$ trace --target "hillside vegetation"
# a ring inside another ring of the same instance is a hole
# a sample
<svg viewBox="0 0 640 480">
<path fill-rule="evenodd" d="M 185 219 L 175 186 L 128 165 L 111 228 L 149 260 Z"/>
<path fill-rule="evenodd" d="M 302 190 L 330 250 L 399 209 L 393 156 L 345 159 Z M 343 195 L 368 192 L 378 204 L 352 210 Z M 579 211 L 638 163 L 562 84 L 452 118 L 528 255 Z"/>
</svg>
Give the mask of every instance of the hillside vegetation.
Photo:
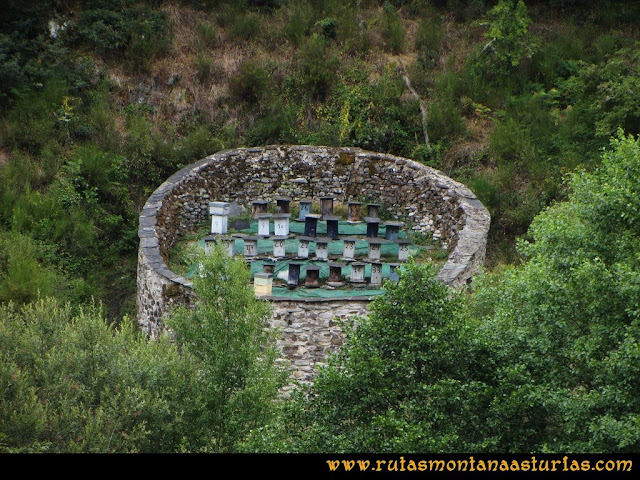
<svg viewBox="0 0 640 480">
<path fill-rule="evenodd" d="M 145 199 L 165 178 L 184 165 L 223 148 L 280 143 L 347 145 L 412 157 L 467 183 L 492 212 L 492 230 L 488 253 L 490 266 L 517 260 L 513 240 L 524 233 L 536 212 L 564 195 L 563 176 L 578 167 L 593 168 L 609 138 L 620 125 L 628 134 L 640 131 L 636 4 L 629 2 L 538 1 L 529 3 L 444 0 L 351 1 L 307 0 L 141 2 L 96 0 L 11 2 L 2 15 L 0 27 L 0 102 L 3 113 L 0 127 L 0 300 L 24 303 L 46 294 L 79 303 L 94 297 L 104 300 L 112 318 L 133 310 L 137 216 Z"/>
<path fill-rule="evenodd" d="M 638 218 L 640 191 L 640 55 L 640 2 L 568 0 L 177 0 L 10 0 L 0 13 L 0 452 L 139 452 L 334 451 L 638 452 L 640 445 Z M 457 295 L 435 280 L 433 266 L 410 263 L 354 330 L 345 325 L 346 344 L 311 385 L 286 402 L 274 402 L 284 373 L 273 365 L 272 337 L 262 330 L 267 304 L 254 298 L 241 262 L 209 257 L 197 289 L 201 309 L 174 311 L 168 320 L 177 336 L 149 343 L 134 327 L 138 216 L 147 197 L 176 170 L 220 149 L 280 143 L 352 146 L 414 158 L 468 185 L 492 214 L 486 273 Z"/>
</svg>

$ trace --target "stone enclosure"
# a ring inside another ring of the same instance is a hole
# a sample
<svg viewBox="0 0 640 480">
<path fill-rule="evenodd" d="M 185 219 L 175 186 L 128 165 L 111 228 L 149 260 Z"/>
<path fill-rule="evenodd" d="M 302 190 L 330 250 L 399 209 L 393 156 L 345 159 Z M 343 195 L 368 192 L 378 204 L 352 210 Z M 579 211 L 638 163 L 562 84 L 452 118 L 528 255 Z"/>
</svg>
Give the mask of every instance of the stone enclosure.
<svg viewBox="0 0 640 480">
<path fill-rule="evenodd" d="M 257 199 L 272 201 L 277 197 L 290 197 L 294 203 L 303 198 L 335 197 L 337 202 L 368 201 L 381 204 L 413 229 L 438 239 L 449 252 L 448 259 L 438 274 L 439 279 L 454 288 L 464 287 L 484 261 L 490 220 L 488 211 L 469 189 L 440 172 L 409 159 L 352 148 L 301 146 L 269 146 L 221 151 L 186 167 L 167 179 L 148 199 L 140 215 L 137 285 L 137 319 L 140 327 L 152 339 L 164 329 L 163 318 L 172 305 L 190 303 L 192 297 L 191 282 L 169 270 L 167 263 L 169 251 L 181 237 L 209 218 L 209 201 L 234 202 L 247 211 L 251 212 L 251 202 Z M 369 300 L 361 297 L 347 297 L 339 299 L 308 299 L 304 301 L 272 300 L 274 312 L 271 324 L 281 329 L 283 357 L 294 366 L 294 378 L 305 381 L 310 379 L 316 366 L 324 361 L 327 354 L 342 343 L 341 332 L 334 319 L 366 315 Z"/>
</svg>

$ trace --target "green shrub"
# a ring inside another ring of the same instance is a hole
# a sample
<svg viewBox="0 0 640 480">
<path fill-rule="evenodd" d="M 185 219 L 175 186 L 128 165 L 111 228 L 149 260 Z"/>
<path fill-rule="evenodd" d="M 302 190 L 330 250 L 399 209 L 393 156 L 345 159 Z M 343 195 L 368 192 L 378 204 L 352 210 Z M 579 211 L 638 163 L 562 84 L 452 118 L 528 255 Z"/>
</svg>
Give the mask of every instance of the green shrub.
<svg viewBox="0 0 640 480">
<path fill-rule="evenodd" d="M 284 104 L 276 103 L 269 108 L 263 116 L 256 120 L 247 133 L 247 138 L 250 145 L 260 145 L 282 143 L 298 143 L 298 138 L 297 133 L 294 128 L 296 121 L 296 111 L 295 106 Z M 303 143 L 317 143 L 309 140 L 305 141 L 299 140 Z"/>
<path fill-rule="evenodd" d="M 220 139 L 214 135 L 210 128 L 206 125 L 192 125 L 189 129 L 187 134 L 179 138 L 174 146 L 176 159 L 176 163 L 180 164 L 187 165 L 198 159 L 199 159 L 223 149 L 224 145 Z"/>
<path fill-rule="evenodd" d="M 623 48 L 631 46 L 629 38 L 624 36 L 619 32 L 612 31 L 599 35 L 594 41 L 594 49 L 596 50 L 598 58 L 606 58 L 614 54 Z"/>
<path fill-rule="evenodd" d="M 337 26 L 338 22 L 335 18 L 327 17 L 315 23 L 315 27 L 318 29 L 320 34 L 329 39 L 335 39 L 337 34 Z"/>
<path fill-rule="evenodd" d="M 510 94 L 509 88 L 502 85 L 498 85 L 484 74 L 483 69 L 479 69 L 476 60 L 478 53 L 474 51 L 464 62 L 461 70 L 458 74 L 456 85 L 456 91 L 460 97 L 465 96 L 469 98 L 475 103 L 485 105 L 493 110 L 497 110 L 503 107 L 505 100 Z"/>
<path fill-rule="evenodd" d="M 519 242 L 518 248 L 527 261 L 520 266 L 509 268 L 482 281 L 472 296 L 467 297 L 475 308 L 469 313 L 476 317 L 481 328 L 478 334 L 494 343 L 499 391 L 491 410 L 500 414 L 494 425 L 503 429 L 494 439 L 502 438 L 496 446 L 496 451 L 536 451 L 543 447 L 546 451 L 631 452 L 640 449 L 640 435 L 635 426 L 640 408 L 638 384 L 626 379 L 638 377 L 638 302 L 640 286 L 637 271 L 639 205 L 640 147 L 637 139 L 620 133 L 602 157 L 602 163 L 591 172 L 580 172 L 570 176 L 568 201 L 557 203 L 537 216 L 528 233 L 527 240 Z"/>
<path fill-rule="evenodd" d="M 532 161 L 536 154 L 535 144 L 533 142 L 527 125 L 522 124 L 513 118 L 508 118 L 503 121 L 499 122 L 496 128 L 492 133 L 490 139 L 490 144 L 492 153 L 501 167 L 507 164 L 517 164 L 522 168 L 526 168 L 527 164 Z"/>
<path fill-rule="evenodd" d="M 637 44 L 632 48 L 626 48 L 607 58 L 605 62 L 598 64 L 578 62 L 576 72 L 559 86 L 565 98 L 563 100 L 572 107 L 567 111 L 567 121 L 571 136 L 578 140 L 578 151 L 587 158 L 593 159 L 597 152 L 606 145 L 607 139 L 621 127 L 630 134 L 640 133 L 640 76 L 637 71 L 640 64 L 640 50 Z"/>
<path fill-rule="evenodd" d="M 171 42 L 167 33 L 156 32 L 153 30 L 154 26 L 147 23 L 138 26 L 132 34 L 125 52 L 125 63 L 132 72 L 137 73 L 148 73 L 154 60 L 163 56 L 168 52 Z"/>
<path fill-rule="evenodd" d="M 430 145 L 421 144 L 416 146 L 411 152 L 410 158 L 436 169 L 442 169 L 442 155 L 444 148 L 441 143 L 430 143 Z"/>
<path fill-rule="evenodd" d="M 327 39 L 315 33 L 307 39 L 301 50 L 300 55 L 301 60 L 300 67 L 300 80 L 305 93 L 315 99 L 321 99 L 326 97 L 330 91 L 335 81 L 338 67 L 340 62 L 338 57 L 331 51 Z"/>
<path fill-rule="evenodd" d="M 229 87 L 231 94 L 238 100 L 250 103 L 258 103 L 265 95 L 269 87 L 269 76 L 267 72 L 260 63 L 254 60 L 245 60 L 241 65 L 239 70 L 230 78 Z"/>
<path fill-rule="evenodd" d="M 12 1 L 4 2 L 0 24 L 0 80 L 0 106 L 7 106 L 13 97 L 13 91 L 21 88 L 26 82 L 41 82 L 47 74 L 57 70 L 42 60 L 50 58 L 47 52 L 52 46 L 52 42 L 48 41 L 44 33 L 47 29 L 47 21 L 51 18 L 50 13 L 53 8 L 53 2 L 49 0 L 44 0 L 36 2 L 26 2 Z M 70 67 L 65 56 L 55 67 L 66 64 L 66 69 Z"/>
<path fill-rule="evenodd" d="M 307 35 L 313 24 L 314 14 L 313 9 L 307 1 L 298 1 L 294 2 L 289 2 L 280 9 L 284 18 L 284 22 L 283 33 L 285 38 L 294 45 L 297 46 L 301 44 L 305 36 Z"/>
<path fill-rule="evenodd" d="M 161 183 L 163 169 L 159 163 L 157 158 L 154 158 L 154 152 L 157 147 L 157 142 L 153 130 L 153 126 L 150 120 L 145 116 L 143 112 L 133 109 L 127 112 L 125 126 L 126 124 L 127 132 L 125 139 L 123 153 L 126 159 L 123 168 L 125 174 L 128 180 L 140 184 L 148 184 L 152 185 Z"/>
<path fill-rule="evenodd" d="M 401 53 L 404 49 L 405 43 L 405 33 L 402 18 L 392 4 L 386 1 L 383 6 L 382 30 L 383 40 L 386 48 L 395 54 Z"/>
<path fill-rule="evenodd" d="M 87 96 L 88 107 L 83 115 L 82 120 L 90 126 L 91 134 L 91 140 L 99 145 L 102 149 L 107 150 L 116 151 L 120 150 L 122 141 L 122 135 L 118 130 L 116 126 L 117 113 L 116 108 L 111 98 L 111 92 L 110 87 L 107 82 L 102 82 L 95 88 L 90 91 Z"/>
<path fill-rule="evenodd" d="M 115 10 L 103 9 L 90 9 L 82 12 L 76 27 L 76 35 L 94 49 L 101 53 L 114 52 L 114 51 L 123 50 L 128 42 L 131 26 L 124 12 Z"/>
<path fill-rule="evenodd" d="M 63 293 L 65 279 L 54 270 L 43 265 L 41 261 L 41 254 L 38 250 L 37 245 L 30 237 L 13 232 L 6 234 L 0 233 L 0 304 L 11 302 L 18 304 L 25 304 L 37 300 L 38 298 Z"/>
<path fill-rule="evenodd" d="M 198 52 L 195 62 L 196 66 L 196 78 L 199 82 L 204 84 L 210 81 L 213 69 L 213 64 L 212 60 L 208 54 L 204 52 Z"/>
<path fill-rule="evenodd" d="M 433 65 L 435 61 L 439 58 L 442 42 L 444 34 L 441 20 L 439 16 L 434 15 L 430 18 L 420 18 L 415 40 L 415 46 L 419 56 L 419 60 L 426 65 Z"/>
<path fill-rule="evenodd" d="M 0 431 L 3 437 L 0 447 L 2 452 L 97 453 L 154 452 L 178 452 L 183 438 L 191 437 L 196 430 L 191 421 L 193 411 L 200 407 L 192 402 L 197 390 L 196 372 L 189 361 L 164 336 L 156 342 L 149 342 L 136 328 L 133 321 L 125 319 L 117 330 L 108 324 L 100 307 L 93 305 L 75 309 L 49 298 L 20 308 L 13 305 L 0 307 L 0 343 L 4 355 L 0 368 L 0 387 L 4 393 L 0 401 Z"/>
<path fill-rule="evenodd" d="M 466 133 L 466 127 L 460 109 L 454 100 L 450 98 L 438 98 L 429 104 L 429 108 L 427 118 L 427 128 L 430 138 L 434 142 L 438 142 L 442 140 L 455 140 L 462 136 Z"/>
<path fill-rule="evenodd" d="M 6 128 L 6 136 L 11 145 L 36 154 L 44 145 L 54 139 L 59 141 L 67 137 L 72 127 L 70 123 L 75 121 L 75 115 L 67 84 L 63 81 L 58 79 L 52 79 L 40 88 L 32 89 L 24 89 L 19 92 L 14 106 L 9 113 Z"/>
<path fill-rule="evenodd" d="M 500 0 L 487 14 L 488 30 L 485 35 L 489 42 L 485 46 L 478 61 L 483 64 L 485 74 L 499 83 L 511 75 L 521 62 L 530 59 L 538 47 L 537 39 L 530 33 L 529 28 L 532 22 L 525 4 L 522 0 Z"/>
<path fill-rule="evenodd" d="M 86 89 L 93 65 L 91 61 L 79 57 L 67 48 L 63 39 L 53 40 L 45 38 L 43 34 L 44 28 L 30 37 L 20 28 L 25 24 L 24 20 L 18 25 L 5 24 L 0 35 L 0 63 L 2 67 L 0 71 L 0 107 L 5 108 L 10 106 L 16 95 L 35 86 L 40 87 L 55 78 L 61 79 L 68 85 L 71 92 L 75 95 Z"/>
<path fill-rule="evenodd" d="M 196 26 L 197 46 L 202 49 L 212 49 L 217 45 L 218 41 L 218 34 L 215 26 L 210 23 L 210 22 L 199 20 L 197 21 Z"/>
<path fill-rule="evenodd" d="M 125 162 L 124 157 L 107 151 L 103 151 L 93 143 L 77 148 L 73 155 L 61 169 L 79 192 L 86 196 L 84 192 L 94 191 L 102 201 L 114 202 L 118 200 L 122 189 L 120 182 L 123 178 L 122 166 Z"/>
<path fill-rule="evenodd" d="M 497 209 L 499 208 L 501 187 L 497 178 L 494 172 L 490 170 L 483 172 L 481 171 L 475 174 L 468 182 L 469 187 L 488 209 L 492 215 L 497 213 Z"/>
<path fill-rule="evenodd" d="M 296 121 L 295 139 L 302 143 L 328 143 L 349 146 L 356 146 L 370 150 L 388 152 L 408 156 L 416 144 L 416 138 L 422 135 L 419 105 L 412 97 L 404 95 L 406 88 L 401 77 L 394 68 L 388 67 L 379 77 L 372 79 L 371 68 L 366 62 L 357 60 L 343 65 L 343 69 L 331 91 L 330 101 L 320 105 L 301 106 Z"/>
<path fill-rule="evenodd" d="M 466 129 L 459 104 L 461 85 L 460 79 L 455 71 L 446 70 L 436 78 L 434 90 L 435 94 L 432 102 L 428 105 L 429 109 L 427 117 L 427 127 L 429 134 L 431 140 L 436 143 L 443 139 L 453 140 L 458 138 L 466 133 Z"/>
<path fill-rule="evenodd" d="M 77 41 L 85 44 L 96 50 L 113 58 L 124 54 L 126 66 L 135 73 L 143 73 L 147 72 L 152 61 L 166 53 L 170 44 L 170 29 L 165 11 L 153 11 L 147 6 L 134 6 L 122 1 L 119 9 L 113 4 L 108 5 L 99 4 L 91 8 L 82 11 L 76 24 L 72 30 L 72 36 Z"/>
<path fill-rule="evenodd" d="M 7 158 L 6 164 L 0 169 L 0 194 L 5 192 L 12 191 L 18 195 L 25 194 L 37 190 L 50 180 L 51 176 L 45 174 L 41 166 L 33 158 L 26 154 L 19 151 L 17 151 Z"/>
<path fill-rule="evenodd" d="M 243 15 L 239 14 L 237 15 L 229 27 L 229 35 L 232 39 L 243 40 L 254 40 L 261 36 L 261 18 L 255 13 L 250 12 Z"/>
<path fill-rule="evenodd" d="M 175 334 L 176 340 L 181 349 L 193 362 L 194 367 L 200 372 L 199 391 L 196 401 L 201 402 L 195 419 L 199 427 L 194 431 L 202 435 L 205 450 L 209 452 L 226 453 L 239 451 L 241 443 L 253 429 L 261 427 L 274 417 L 278 390 L 286 384 L 286 371 L 275 363 L 278 354 L 273 330 L 265 328 L 265 322 L 271 314 L 269 303 L 258 299 L 249 283 L 251 275 L 244 262 L 238 259 L 229 259 L 218 246 L 211 256 L 200 258 L 201 271 L 194 279 L 194 290 L 198 296 L 198 308 L 180 307 L 171 312 L 168 325 Z M 188 446 L 199 447 L 198 443 L 189 446 L 189 439 L 185 439 Z"/>
</svg>

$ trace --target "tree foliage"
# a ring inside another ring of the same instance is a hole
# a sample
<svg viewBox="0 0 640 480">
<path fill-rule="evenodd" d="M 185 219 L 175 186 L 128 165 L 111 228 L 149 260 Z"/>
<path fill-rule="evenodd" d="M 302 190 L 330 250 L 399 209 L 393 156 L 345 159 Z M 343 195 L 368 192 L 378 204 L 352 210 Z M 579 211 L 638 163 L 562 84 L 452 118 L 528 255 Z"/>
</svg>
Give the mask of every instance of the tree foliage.
<svg viewBox="0 0 640 480">
<path fill-rule="evenodd" d="M 353 325 L 344 324 L 345 343 L 339 352 L 329 360 L 327 367 L 320 370 L 311 387 L 300 390 L 299 395 L 285 408 L 283 423 L 254 435 L 256 449 L 312 452 L 399 452 L 473 451 L 482 443 L 482 429 L 476 428 L 479 406 L 486 390 L 485 380 L 487 373 L 475 360 L 481 356 L 467 331 L 469 327 L 459 315 L 459 302 L 450 289 L 435 278 L 435 271 L 431 265 L 411 263 L 402 268 L 398 283 L 385 283 L 385 294 L 373 302 L 369 316 L 356 321 Z"/>
<path fill-rule="evenodd" d="M 603 166 L 595 172 L 575 174 L 570 181 L 572 192 L 569 200 L 548 209 L 533 222 L 529 241 L 520 244 L 527 263 L 485 276 L 463 303 L 435 279 L 429 266 L 410 264 L 403 269 L 398 284 L 385 283 L 386 293 L 374 302 L 368 319 L 359 319 L 354 327 L 345 324 L 346 344 L 318 375 L 313 386 L 301 389 L 296 399 L 284 408 L 283 421 L 253 434 L 253 447 L 268 451 L 340 452 L 635 452 L 640 446 L 640 382 L 640 330 L 639 219 L 640 177 L 640 141 L 620 135 L 603 158 Z"/>
<path fill-rule="evenodd" d="M 575 64 L 575 73 L 562 83 L 561 87 L 566 98 L 565 102 L 569 106 L 567 118 L 572 138 L 576 139 L 578 150 L 583 156 L 594 157 L 607 142 L 610 137 L 616 134 L 617 129 L 621 128 L 628 134 L 640 134 L 640 57 L 640 51 L 637 44 L 631 47 L 623 48 L 608 56 L 605 62 L 599 63 L 580 61 Z"/>
<path fill-rule="evenodd" d="M 229 261 L 220 250 L 213 257 L 203 261 L 202 273 L 194 283 L 198 297 L 197 308 L 176 310 L 169 321 L 175 329 L 176 345 L 168 333 L 151 342 L 125 317 L 117 329 L 107 323 L 99 307 L 93 305 L 73 308 L 50 298 L 19 306 L 12 303 L 0 307 L 0 452 L 67 452 L 119 453 L 140 452 L 236 452 L 249 431 L 266 423 L 274 412 L 275 398 L 286 379 L 286 371 L 275 365 L 276 351 L 271 331 L 264 328 L 270 307 L 256 298 L 248 284 L 247 272 L 241 260 Z"/>
<path fill-rule="evenodd" d="M 525 4 L 523 0 L 500 0 L 487 14 L 489 28 L 485 36 L 491 41 L 485 48 L 490 48 L 492 64 L 504 73 L 519 65 L 525 59 L 531 58 L 535 50 L 536 41 L 528 30 L 532 22 Z"/>
<path fill-rule="evenodd" d="M 202 444 L 195 447 L 204 451 L 221 453 L 238 451 L 242 442 L 251 430 L 266 424 L 274 413 L 274 400 L 286 380 L 285 371 L 274 362 L 278 355 L 274 339 L 274 330 L 267 329 L 266 323 L 270 314 L 270 306 L 264 301 L 257 299 L 249 283 L 250 275 L 243 261 L 238 259 L 229 259 L 218 246 L 211 256 L 202 258 L 200 271 L 194 280 L 194 290 L 197 296 L 196 308 L 182 307 L 172 313 L 169 323 L 183 352 L 195 360 L 199 375 L 200 394 L 196 397 L 198 416 L 195 438 L 202 438 Z"/>
<path fill-rule="evenodd" d="M 0 452 L 92 452 L 96 453 L 155 452 L 180 451 L 183 437 L 190 436 L 192 399 L 198 392 L 196 374 L 188 358 L 180 355 L 167 336 L 156 342 L 149 342 L 130 321 L 124 321 L 118 330 L 108 325 L 98 307 L 90 306 L 76 310 L 51 299 L 43 299 L 19 308 L 11 303 L 0 308 Z"/>
<path fill-rule="evenodd" d="M 640 240 L 637 229 L 640 162 L 640 144 L 631 137 L 620 136 L 612 141 L 611 149 L 603 155 L 603 165 L 596 172 L 575 174 L 571 178 L 572 193 L 569 200 L 548 209 L 536 218 L 530 230 L 530 240 L 521 243 L 521 249 L 528 259 L 524 266 L 507 269 L 493 284 L 480 288 L 473 296 L 473 314 L 480 314 L 484 333 L 494 346 L 499 384 L 503 396 L 496 395 L 493 405 L 504 436 L 497 445 L 506 449 L 525 451 L 637 451 L 640 443 L 637 426 L 640 413 L 637 350 L 640 333 L 638 318 L 639 281 L 637 252 Z"/>
<path fill-rule="evenodd" d="M 466 312 L 459 313 L 458 299 L 433 304 L 453 309 L 451 326 L 425 315 L 445 349 L 413 337 L 400 320 L 425 331 L 411 302 L 428 311 L 432 304 L 395 289 L 397 307 L 382 308 L 349 335 L 353 342 L 321 376 L 306 399 L 293 402 L 280 436 L 270 448 L 284 450 L 555 450 L 612 451 L 637 449 L 637 231 L 636 141 L 621 137 L 615 140 L 602 168 L 561 185 L 561 178 L 581 164 L 595 170 L 610 136 L 621 126 L 629 134 L 639 134 L 638 49 L 631 23 L 637 18 L 638 2 L 537 1 L 530 16 L 523 1 L 399 0 L 389 2 L 287 1 L 181 1 L 197 10 L 196 34 L 190 47 L 185 30 L 176 30 L 185 72 L 195 47 L 200 81 L 212 94 L 159 102 L 159 92 L 196 91 L 186 75 L 174 76 L 168 52 L 173 18 L 180 29 L 193 24 L 194 12 L 155 0 L 8 1 L 0 20 L 0 302 L 4 303 L 2 339 L 2 448 L 11 451 L 172 451 L 176 449 L 226 451 L 244 448 L 247 431 L 272 416 L 266 401 L 278 382 L 270 379 L 259 388 L 239 370 L 210 365 L 206 346 L 186 340 L 179 359 L 170 347 L 144 346 L 126 332 L 109 327 L 97 310 L 77 306 L 95 296 L 103 299 L 113 321 L 134 308 L 137 212 L 150 192 L 179 167 L 223 148 L 249 144 L 284 143 L 351 145 L 427 161 L 470 185 L 492 212 L 492 260 L 502 261 L 495 244 L 525 233 L 536 213 L 572 188 L 571 201 L 554 206 L 537 218 L 520 250 L 527 263 L 487 277 L 477 285 Z M 434 145 L 427 156 L 421 143 L 419 105 L 408 94 L 388 52 L 419 57 L 410 79 L 429 106 L 428 127 Z M 243 66 L 234 77 L 217 59 L 239 40 Z M 225 390 L 208 377 L 195 375 L 190 368 L 233 377 Z M 151 372 L 164 361 L 180 392 Z M 28 304 L 48 295 L 74 302 L 76 310 L 54 303 Z M 410 277 L 416 291 L 431 292 L 427 275 Z M 484 17 L 487 36 L 480 39 L 471 20 Z M 85 373 L 75 358 L 87 360 L 101 380 Z M 404 27 L 418 23 L 418 32 L 405 38 Z M 231 406 L 255 404 L 242 416 Z M 199 317 L 205 333 L 217 323 Z M 91 348 L 110 353 L 98 358 L 87 353 Z M 233 349 L 233 355 L 248 359 L 251 352 Z M 243 363 L 255 380 L 259 368 Z M 64 326 L 71 322 L 84 338 Z M 210 349 L 219 360 L 228 353 Z M 200 332 L 184 327 L 192 339 Z M 261 316 L 248 305 L 245 314 Z"/>
</svg>

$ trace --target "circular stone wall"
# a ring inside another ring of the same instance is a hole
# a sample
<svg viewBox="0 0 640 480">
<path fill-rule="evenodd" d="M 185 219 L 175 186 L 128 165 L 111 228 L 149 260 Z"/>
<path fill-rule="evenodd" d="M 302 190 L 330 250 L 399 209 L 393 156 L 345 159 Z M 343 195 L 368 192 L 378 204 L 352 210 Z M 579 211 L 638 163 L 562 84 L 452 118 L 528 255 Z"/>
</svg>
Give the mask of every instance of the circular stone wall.
<svg viewBox="0 0 640 480">
<path fill-rule="evenodd" d="M 469 189 L 438 171 L 408 159 L 351 148 L 300 146 L 270 146 L 221 151 L 186 167 L 169 178 L 150 196 L 140 215 L 139 234 L 140 239 L 137 280 L 137 321 L 149 337 L 155 337 L 164 328 L 163 317 L 173 304 L 189 304 L 192 298 L 191 281 L 168 270 L 167 259 L 169 251 L 179 239 L 209 217 L 209 201 L 235 202 L 243 209 L 251 212 L 251 202 L 258 199 L 270 201 L 279 196 L 290 197 L 293 202 L 304 198 L 335 197 L 336 201 L 363 200 L 383 205 L 396 216 L 407 221 L 411 228 L 437 238 L 449 252 L 448 260 L 438 274 L 440 280 L 457 289 L 469 283 L 473 274 L 484 261 L 490 220 L 488 211 Z M 346 298 L 332 301 L 274 301 L 273 324 L 279 326 L 283 334 L 283 355 L 298 368 L 295 377 L 306 379 L 329 351 L 341 344 L 341 334 L 333 319 L 366 314 L 368 301 L 361 298 Z"/>
</svg>

